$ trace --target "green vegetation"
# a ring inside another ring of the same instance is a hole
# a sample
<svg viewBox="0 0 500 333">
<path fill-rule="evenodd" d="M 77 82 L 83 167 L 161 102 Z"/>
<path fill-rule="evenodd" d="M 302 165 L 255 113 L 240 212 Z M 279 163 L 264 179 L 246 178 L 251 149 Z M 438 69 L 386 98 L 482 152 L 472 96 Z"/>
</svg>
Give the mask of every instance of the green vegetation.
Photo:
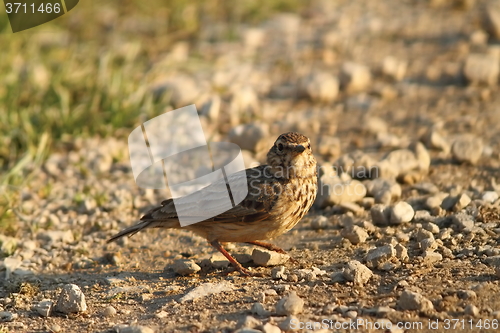
<svg viewBox="0 0 500 333">
<path fill-rule="evenodd" d="M 150 118 L 169 105 L 169 101 L 164 99 L 155 100 L 148 88 L 159 74 L 151 70 L 152 64 L 166 55 L 173 44 L 181 40 L 194 43 L 201 38 L 231 39 L 238 34 L 237 27 L 243 24 L 252 25 L 261 22 L 278 11 L 301 11 L 308 2 L 297 0 L 244 0 L 240 1 L 222 0 L 175 0 L 171 1 L 105 0 L 101 1 L 82 1 L 69 13 L 53 21 L 36 28 L 13 34 L 5 14 L 0 15 L 0 111 L 0 230 L 10 234 L 14 232 L 11 222 L 17 218 L 11 208 L 19 205 L 19 189 L 28 184 L 30 172 L 40 166 L 51 151 L 62 150 L 72 146 L 76 137 L 87 136 L 112 136 L 124 137 L 142 120 Z M 177 63 L 166 64 L 161 75 L 170 71 L 189 70 L 191 59 L 181 69 Z M 217 36 L 205 36 L 207 28 L 216 25 L 223 27 Z M 105 199 L 98 196 L 94 199 L 99 202 Z"/>
<path fill-rule="evenodd" d="M 6 15 L 0 16 L 0 43 L 3 47 L 0 56 L 0 146 L 0 183 L 19 184 L 25 179 L 21 171 L 35 165 L 39 165 L 50 150 L 70 145 L 75 136 L 99 135 L 103 136 L 116 135 L 116 129 L 131 128 L 139 121 L 139 116 L 148 117 L 162 109 L 168 101 L 154 100 L 145 86 L 153 74 L 148 71 L 153 60 L 169 51 L 169 46 L 180 40 L 195 42 L 201 35 L 205 27 L 220 24 L 224 27 L 222 35 L 216 38 L 229 38 L 237 33 L 235 29 L 241 24 L 256 24 L 279 11 L 299 11 L 308 2 L 296 0 L 257 0 L 253 1 L 191 0 L 158 1 L 118 0 L 86 3 L 81 1 L 71 12 L 43 26 L 15 34 L 11 34 Z"/>
</svg>

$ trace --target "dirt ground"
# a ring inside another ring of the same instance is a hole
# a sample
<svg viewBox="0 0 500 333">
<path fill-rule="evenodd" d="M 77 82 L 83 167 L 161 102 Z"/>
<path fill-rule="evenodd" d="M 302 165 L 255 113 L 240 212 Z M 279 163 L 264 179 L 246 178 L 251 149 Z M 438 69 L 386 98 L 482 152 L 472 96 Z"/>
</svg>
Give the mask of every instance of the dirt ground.
<svg viewBox="0 0 500 333">
<path fill-rule="evenodd" d="M 250 122 L 243 115 L 232 124 L 228 115 L 234 95 L 223 93 L 219 120 L 207 117 L 207 127 L 214 138 L 227 139 L 231 128 L 239 124 L 269 124 L 263 147 L 247 154 L 258 162 L 277 136 L 288 130 L 298 130 L 311 137 L 318 161 L 325 166 L 356 150 L 378 162 L 388 153 L 407 148 L 410 143 L 422 141 L 430 157 L 429 170 L 420 170 L 414 180 L 398 176 L 401 193 L 382 205 L 392 208 L 399 200 L 409 203 L 421 218 L 397 224 L 381 225 L 374 221 L 371 209 L 377 203 L 369 193 L 352 205 L 317 204 L 292 231 L 270 241 L 288 251 L 297 261 L 284 263 L 286 278 L 272 278 L 272 267 L 259 267 L 250 260 L 244 266 L 263 273 L 266 277 L 244 277 L 212 259 L 217 253 L 205 240 L 184 230 L 149 230 L 117 243 L 105 243 L 112 234 L 134 223 L 148 208 L 162 200 L 163 192 L 142 190 L 135 185 L 126 153 L 126 139 L 84 139 L 53 154 L 36 174 L 29 188 L 20 189 L 23 210 L 18 221 L 26 232 L 14 236 L 15 249 L 7 256 L 22 261 L 0 285 L 1 332 L 150 332 L 212 332 L 276 332 L 293 330 L 282 322 L 294 318 L 305 325 L 330 320 L 338 325 L 359 320 L 393 324 L 391 329 L 371 329 L 364 326 L 315 327 L 317 331 L 390 332 L 494 332 L 500 320 L 500 185 L 500 96 L 497 83 L 471 82 L 464 68 L 470 54 L 491 54 L 500 66 L 499 43 L 487 27 L 485 16 L 487 1 L 326 1 L 291 19 L 300 21 L 298 30 L 290 33 L 293 43 L 290 63 L 268 60 L 280 58 L 266 45 L 249 61 L 239 40 L 233 44 L 215 43 L 203 46 L 214 58 L 203 61 L 217 63 L 211 74 L 227 73 L 225 53 L 231 51 L 239 64 L 246 64 L 268 80 L 253 83 L 259 106 Z M 79 286 L 85 296 L 87 311 L 65 314 L 55 311 L 45 318 L 35 308 L 45 298 L 56 303 L 63 286 L 70 283 Z M 331 101 L 301 93 L 301 81 L 312 69 L 341 78 L 340 91 Z M 372 78 L 357 90 L 349 91 L 349 83 L 342 83 L 342 66 L 348 61 L 368 67 Z M 469 140 L 471 135 L 481 140 L 479 160 L 460 163 L 451 146 L 459 139 Z M 408 258 L 392 255 L 381 265 L 370 266 L 369 252 L 387 245 L 406 247 Z M 352 259 L 367 265 L 373 274 L 369 280 L 358 284 L 346 278 L 344 270 Z M 292 290 L 305 302 L 298 313 L 278 314 L 275 305 Z M 180 299 L 204 283 L 230 285 L 229 289 L 186 302 Z M 178 276 L 171 267 L 176 259 L 191 259 L 203 269 L 189 276 Z M 393 78 L 382 65 L 388 55 L 407 65 L 402 76 Z M 402 306 L 401 295 L 407 290 L 418 294 L 432 303 L 421 302 L 413 309 Z M 430 230 L 437 257 L 426 257 L 420 230 Z M 354 225 L 363 229 L 369 237 L 355 244 L 344 233 Z M 443 199 L 462 195 L 471 199 L 461 208 L 458 203 L 446 210 Z M 229 253 L 251 254 L 253 246 L 238 244 L 228 246 Z M 457 219 L 460 212 L 474 221 L 464 228 Z M 430 143 L 429 133 L 438 133 L 444 145 Z M 429 207 L 428 198 L 439 197 L 438 207 Z M 260 28 L 279 39 L 272 31 L 265 23 Z M 264 81 L 269 83 L 269 89 L 259 93 Z M 318 226 L 319 216 L 326 216 L 326 221 Z M 482 76 L 496 70 L 493 64 Z M 259 312 L 254 303 L 260 303 L 264 310 Z M 303 273 L 316 267 L 315 274 Z M 299 331 L 314 331 L 305 327 Z"/>
</svg>

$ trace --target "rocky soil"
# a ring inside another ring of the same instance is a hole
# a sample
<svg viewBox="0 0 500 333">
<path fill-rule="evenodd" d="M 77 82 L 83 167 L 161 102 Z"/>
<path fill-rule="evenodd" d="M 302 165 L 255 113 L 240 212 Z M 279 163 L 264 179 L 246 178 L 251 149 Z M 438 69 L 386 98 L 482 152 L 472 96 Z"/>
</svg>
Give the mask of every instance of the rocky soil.
<svg viewBox="0 0 500 333">
<path fill-rule="evenodd" d="M 15 209 L 19 231 L 13 236 L 1 235 L 0 332 L 230 332 L 349 331 L 372 332 L 497 331 L 500 324 L 500 137 L 499 82 L 500 66 L 500 1 L 437 0 L 427 1 L 317 1 L 303 14 L 280 14 L 256 27 L 241 27 L 236 41 L 207 41 L 217 31 L 206 31 L 206 38 L 193 45 L 179 43 L 165 59 L 153 64 L 150 93 L 160 98 L 169 93 L 173 108 L 196 103 L 209 141 L 229 140 L 241 146 L 248 167 L 260 162 L 278 134 L 295 129 L 310 137 L 319 163 L 320 191 L 313 209 L 292 231 L 271 241 L 289 251 L 296 261 L 240 244 L 226 246 L 247 268 L 264 273 L 267 277 L 243 277 L 232 271 L 227 260 L 201 238 L 183 230 L 151 230 L 108 245 L 105 240 L 119 230 L 134 223 L 144 211 L 167 197 L 165 191 L 140 189 L 135 185 L 128 157 L 126 133 L 113 139 L 75 139 L 50 156 L 42 168 L 36 171 L 28 187 L 15 189 L 18 200 Z M 196 70 L 165 75 L 161 61 L 189 62 L 194 57 L 201 63 Z"/>
</svg>

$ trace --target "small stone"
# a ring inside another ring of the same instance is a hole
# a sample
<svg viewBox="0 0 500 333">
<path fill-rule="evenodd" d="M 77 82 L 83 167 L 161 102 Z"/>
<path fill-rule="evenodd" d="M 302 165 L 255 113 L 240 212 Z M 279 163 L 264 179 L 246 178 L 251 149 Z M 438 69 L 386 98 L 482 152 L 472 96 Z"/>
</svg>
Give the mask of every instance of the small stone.
<svg viewBox="0 0 500 333">
<path fill-rule="evenodd" d="M 420 248 L 421 248 L 423 252 L 430 251 L 430 252 L 434 251 L 438 248 L 438 244 L 435 240 L 434 238 L 426 238 L 420 241 Z"/>
<path fill-rule="evenodd" d="M 78 286 L 73 284 L 66 284 L 63 288 L 56 304 L 55 311 L 67 314 L 72 313 L 84 312 L 87 310 L 87 306 L 84 295 Z"/>
<path fill-rule="evenodd" d="M 367 262 L 367 266 L 371 268 L 377 267 L 395 257 L 396 253 L 394 247 L 390 244 L 370 250 L 367 254 L 365 260 Z"/>
<path fill-rule="evenodd" d="M 362 130 L 370 134 L 376 135 L 380 133 L 387 133 L 388 131 L 388 125 L 386 121 L 379 117 L 366 115 L 360 125 Z"/>
<path fill-rule="evenodd" d="M 369 68 L 363 65 L 358 64 L 350 62 L 345 62 L 341 68 L 340 81 L 341 88 L 349 92 L 355 92 L 362 91 L 368 88 L 371 83 L 371 73 Z"/>
<path fill-rule="evenodd" d="M 201 270 L 201 267 L 194 262 L 194 261 L 187 259 L 180 259 L 175 261 L 173 265 L 171 266 L 176 274 L 185 276 L 193 274 Z"/>
<path fill-rule="evenodd" d="M 464 70 L 464 74 L 468 81 L 472 84 L 479 84 L 494 85 L 497 83 L 500 72 L 500 66 L 498 60 L 494 57 L 490 55 L 480 54 L 470 54 L 467 58 L 465 64 Z"/>
<path fill-rule="evenodd" d="M 281 332 L 280 328 L 276 326 L 271 324 L 272 323 L 266 323 L 266 324 L 262 326 L 262 332 L 267 333 L 281 333 Z"/>
<path fill-rule="evenodd" d="M 479 315 L 479 308 L 473 305 L 474 304 L 469 304 L 465 307 L 464 312 L 464 314 L 467 315 L 475 317 Z"/>
<path fill-rule="evenodd" d="M 54 323 L 50 325 L 49 324 L 49 329 L 51 333 L 56 333 L 61 331 L 62 330 L 61 326 L 55 323 Z"/>
<path fill-rule="evenodd" d="M 422 259 L 423 257 L 425 263 L 430 264 L 432 264 L 441 261 L 443 257 L 442 256 L 440 253 L 428 251 L 425 251 L 422 256 Z"/>
<path fill-rule="evenodd" d="M 299 329 L 299 325 L 296 324 L 300 322 L 299 320 L 296 316 L 290 315 L 291 316 L 287 316 L 279 325 L 279 327 L 282 331 L 286 332 L 293 331 L 298 331 Z"/>
<path fill-rule="evenodd" d="M 449 203 L 445 203 L 447 204 L 445 205 L 451 209 L 455 202 L 455 197 L 450 197 L 453 199 L 446 199 L 449 198 L 448 194 L 444 193 L 438 193 L 426 199 L 425 204 L 426 208 L 430 210 L 435 209 L 433 208 L 443 207 L 445 199 L 453 201 Z M 442 208 L 445 209 L 447 208 Z"/>
<path fill-rule="evenodd" d="M 397 232 L 395 236 L 397 241 L 403 243 L 407 243 L 410 239 L 410 235 L 404 232 Z"/>
<path fill-rule="evenodd" d="M 278 296 L 277 290 L 273 289 L 266 289 L 265 291 L 264 289 L 264 294 L 267 296 Z M 289 289 L 283 288 L 287 290 Z M 283 284 L 282 286 L 284 286 Z"/>
<path fill-rule="evenodd" d="M 394 80 L 399 81 L 403 79 L 405 75 L 407 67 L 407 62 L 396 58 L 392 56 L 388 56 L 384 58 L 382 65 L 382 73 L 386 76 L 391 78 Z"/>
<path fill-rule="evenodd" d="M 311 229 L 315 230 L 319 230 L 327 228 L 328 224 L 328 219 L 326 216 L 320 215 L 315 217 L 314 217 L 312 221 L 311 222 Z"/>
<path fill-rule="evenodd" d="M 45 299 L 44 299 L 36 305 L 34 307 L 37 312 L 43 317 L 49 317 L 52 311 L 53 307 L 53 303 L 51 300 Z"/>
<path fill-rule="evenodd" d="M 155 331 L 149 327 L 137 325 L 132 325 L 134 326 L 128 326 L 122 327 L 115 331 L 122 333 L 155 333 Z"/>
<path fill-rule="evenodd" d="M 257 329 L 247 328 L 243 328 L 239 329 L 233 332 L 236 333 L 261 333 L 261 331 Z"/>
<path fill-rule="evenodd" d="M 107 306 L 106 308 L 105 306 L 103 313 L 105 317 L 113 317 L 117 314 L 117 310 L 112 306 Z"/>
<path fill-rule="evenodd" d="M 348 319 L 353 319 L 357 318 L 358 314 L 358 312 L 353 310 L 352 310 L 345 312 L 345 317 L 350 318 Z"/>
<path fill-rule="evenodd" d="M 362 243 L 364 243 L 369 236 L 367 232 L 362 228 L 358 226 L 354 225 L 355 226 L 348 227 L 343 229 L 341 233 L 342 236 L 347 239 L 353 244 L 356 245 Z"/>
<path fill-rule="evenodd" d="M 430 128 L 428 132 L 426 134 L 423 139 L 426 144 L 428 148 L 442 151 L 446 153 L 449 153 L 451 148 L 450 145 L 446 139 L 440 134 L 436 128 Z"/>
<path fill-rule="evenodd" d="M 458 198 L 457 196 L 449 195 L 448 194 L 441 202 L 440 207 L 445 210 L 450 211 L 452 210 L 456 203 Z M 430 199 L 429 197 L 428 201 Z M 430 206 L 429 204 L 428 206 Z"/>
<path fill-rule="evenodd" d="M 319 176 L 328 175 L 332 174 L 337 176 L 345 174 L 354 179 L 374 179 L 380 177 L 379 171 L 376 167 L 376 161 L 369 155 L 361 151 L 354 151 L 354 152 L 340 156 L 333 164 L 331 171 L 326 167 L 319 170 L 325 172 Z M 346 178 L 343 180 L 347 180 L 350 178 Z"/>
<path fill-rule="evenodd" d="M 483 145 L 482 140 L 473 136 L 469 135 L 462 135 L 453 142 L 452 149 L 452 153 L 454 160 L 460 163 L 468 163 L 473 165 L 478 162 L 482 154 L 483 149 Z"/>
<path fill-rule="evenodd" d="M 265 40 L 266 34 L 265 30 L 261 28 L 257 28 L 251 27 L 244 30 L 243 35 L 243 40 L 246 51 L 251 54 L 263 44 Z"/>
<path fill-rule="evenodd" d="M 0 311 L 0 322 L 10 322 L 17 318 L 18 316 L 18 315 L 8 311 Z"/>
<path fill-rule="evenodd" d="M 280 265 L 286 262 L 290 259 L 289 255 L 263 249 L 259 249 L 255 248 L 252 253 L 252 259 L 255 264 L 262 266 L 273 266 Z"/>
<path fill-rule="evenodd" d="M 409 222 L 412 220 L 415 213 L 411 205 L 403 201 L 401 201 L 391 207 L 390 216 L 390 223 L 393 224 L 400 224 L 405 222 Z"/>
<path fill-rule="evenodd" d="M 41 232 L 37 235 L 37 239 L 47 242 L 50 245 L 61 243 L 72 243 L 74 240 L 73 234 L 71 230 L 66 230 L 68 231 L 45 231 Z"/>
<path fill-rule="evenodd" d="M 385 156 L 377 165 L 380 170 L 381 177 L 386 178 L 396 178 L 407 183 L 413 184 L 419 181 L 422 175 L 427 173 L 430 166 L 430 156 L 427 150 L 423 144 L 419 142 L 415 142 L 407 149 L 400 149 L 392 151 Z"/>
<path fill-rule="evenodd" d="M 380 226 L 387 226 L 389 223 L 390 216 L 391 212 L 390 208 L 382 204 L 375 204 L 370 208 L 370 212 L 372 219 L 373 224 Z"/>
<path fill-rule="evenodd" d="M 341 141 L 339 138 L 326 135 L 322 135 L 316 149 L 319 154 L 323 156 L 327 159 L 336 158 L 340 155 L 341 151 Z"/>
<path fill-rule="evenodd" d="M 321 72 L 319 73 L 313 73 L 304 78 L 301 83 L 301 90 L 304 95 L 310 98 L 313 102 L 324 103 L 330 103 L 335 100 L 338 95 L 339 91 L 339 82 L 337 78 L 331 74 L 326 72 Z"/>
<path fill-rule="evenodd" d="M 459 290 L 457 293 L 457 295 L 460 299 L 465 300 L 475 300 L 477 297 L 477 293 L 472 290 Z"/>
<path fill-rule="evenodd" d="M 488 203 L 492 203 L 498 200 L 499 196 L 497 192 L 493 191 L 484 191 L 482 195 L 482 200 Z"/>
<path fill-rule="evenodd" d="M 395 256 L 402 262 L 406 262 L 409 260 L 408 251 L 406 247 L 401 244 L 398 243 L 394 248 L 396 252 Z"/>
<path fill-rule="evenodd" d="M 500 255 L 494 255 L 496 256 L 491 256 L 484 259 L 485 263 L 491 266 L 496 267 L 500 267 Z"/>
<path fill-rule="evenodd" d="M 276 313 L 279 315 L 295 315 L 301 313 L 303 310 L 304 305 L 304 301 L 293 291 L 286 296 L 281 299 L 276 305 Z"/>
<path fill-rule="evenodd" d="M 4 266 L 2 267 L 5 268 L 6 272 L 5 273 L 5 280 L 9 280 L 13 272 L 21 266 L 22 262 L 22 261 L 16 258 L 12 257 L 8 257 L 1 261 L 0 262 L 0 266 Z"/>
<path fill-rule="evenodd" d="M 376 139 L 378 144 L 383 148 L 399 148 L 401 144 L 401 139 L 399 136 L 389 133 L 379 133 Z"/>
<path fill-rule="evenodd" d="M 104 254 L 104 259 L 108 262 L 113 265 L 117 265 L 117 266 L 121 264 L 123 259 L 121 253 L 119 252 L 108 252 Z"/>
<path fill-rule="evenodd" d="M 181 303 L 193 300 L 199 299 L 212 294 L 216 294 L 228 291 L 232 291 L 234 288 L 234 286 L 228 282 L 224 281 L 219 283 L 205 283 L 200 285 L 196 287 L 180 298 L 179 302 Z"/>
<path fill-rule="evenodd" d="M 420 192 L 427 194 L 435 194 L 439 192 L 439 188 L 434 184 L 429 182 L 422 182 L 415 184 L 411 187 L 414 189 L 415 189 Z"/>
<path fill-rule="evenodd" d="M 161 310 L 155 314 L 155 317 L 161 319 L 169 317 L 169 313 L 167 311 Z"/>
<path fill-rule="evenodd" d="M 414 216 L 413 221 L 417 222 L 433 220 L 434 219 L 430 213 L 431 212 L 429 212 L 425 210 L 419 210 L 417 211 L 416 211 Z"/>
<path fill-rule="evenodd" d="M 466 194 L 463 194 L 459 195 L 455 204 L 453 208 L 454 211 L 460 211 L 466 207 L 467 206 L 468 206 L 471 201 L 471 198 Z"/>
<path fill-rule="evenodd" d="M 278 267 L 274 267 L 271 271 L 271 275 L 273 279 L 277 280 L 282 279 L 286 279 L 286 273 L 285 275 L 286 268 L 283 266 L 276 266 Z"/>
<path fill-rule="evenodd" d="M 441 254 L 442 252 L 443 257 L 447 258 L 452 259 L 455 257 L 453 253 L 450 249 L 446 247 L 442 247 L 441 250 Z"/>
<path fill-rule="evenodd" d="M 396 200 L 400 198 L 402 193 L 401 187 L 395 180 L 378 178 L 364 183 L 367 190 L 367 195 L 375 197 L 375 203 L 390 204 L 392 200 Z"/>
<path fill-rule="evenodd" d="M 423 312 L 430 311 L 434 309 L 432 302 L 428 299 L 418 293 L 407 290 L 402 292 L 397 304 L 403 310 L 417 310 Z"/>
<path fill-rule="evenodd" d="M 410 148 L 415 155 L 415 156 L 417 160 L 418 164 L 417 170 L 422 172 L 425 174 L 427 173 L 430 167 L 431 162 L 431 158 L 429 153 L 425 146 L 420 142 L 418 141 L 412 143 L 409 148 Z"/>
<path fill-rule="evenodd" d="M 243 149 L 255 152 L 258 145 L 259 141 L 263 139 L 269 135 L 269 130 L 267 124 L 255 123 L 251 123 L 249 124 L 245 124 L 239 125 L 235 127 L 229 132 L 228 137 L 229 141 L 234 143 L 238 145 L 242 149 Z"/>
<path fill-rule="evenodd" d="M 343 272 L 333 272 L 335 273 L 331 274 L 331 282 L 334 283 L 342 283 L 346 281 L 345 277 L 344 276 Z"/>
<path fill-rule="evenodd" d="M 366 188 L 359 180 L 352 179 L 346 174 L 342 174 L 340 177 L 333 173 L 326 173 L 320 177 L 320 183 L 318 187 L 318 194 L 315 202 L 322 208 L 333 205 L 337 205 L 346 202 L 358 202 L 366 196 Z"/>
<path fill-rule="evenodd" d="M 247 252 L 249 253 L 234 253 L 233 256 L 239 263 L 244 264 L 252 262 L 252 257 L 251 252 Z"/>
<path fill-rule="evenodd" d="M 474 221 L 473 217 L 465 213 L 460 212 L 455 214 L 451 216 L 451 219 L 452 223 L 456 225 L 460 231 L 464 230 L 465 229 L 472 229 L 474 226 Z"/>
<path fill-rule="evenodd" d="M 258 327 L 262 324 L 260 320 L 257 319 L 252 316 L 245 316 L 239 320 L 237 324 L 237 328 L 254 328 Z"/>
<path fill-rule="evenodd" d="M 212 255 L 210 259 L 210 264 L 213 268 L 217 269 L 226 268 L 230 265 L 230 263 L 225 256 L 220 253 L 216 253 Z"/>
<path fill-rule="evenodd" d="M 256 297 L 256 301 L 260 303 L 265 303 L 266 299 L 266 294 L 264 292 L 260 292 L 258 293 L 257 293 Z"/>
<path fill-rule="evenodd" d="M 418 243 L 425 239 L 434 239 L 434 237 L 433 233 L 427 230 L 422 228 L 419 228 L 414 231 L 414 235 Z"/>
<path fill-rule="evenodd" d="M 381 264 L 377 267 L 380 270 L 385 271 L 387 272 L 392 271 L 398 267 L 400 265 L 389 261 L 387 261 Z"/>
<path fill-rule="evenodd" d="M 251 313 L 261 317 L 267 316 L 268 314 L 268 310 L 267 312 L 262 304 L 262 303 L 257 302 L 253 304 L 251 308 Z"/>
<path fill-rule="evenodd" d="M 429 231 L 433 234 L 438 234 L 440 231 L 439 226 L 434 223 L 430 222 L 423 224 L 423 228 L 428 231 Z"/>
<path fill-rule="evenodd" d="M 360 262 L 355 260 L 353 260 L 348 262 L 347 267 L 343 270 L 343 275 L 346 280 L 351 281 L 358 285 L 363 285 L 368 282 L 368 281 L 373 275 L 372 271 L 367 267 Z"/>
</svg>

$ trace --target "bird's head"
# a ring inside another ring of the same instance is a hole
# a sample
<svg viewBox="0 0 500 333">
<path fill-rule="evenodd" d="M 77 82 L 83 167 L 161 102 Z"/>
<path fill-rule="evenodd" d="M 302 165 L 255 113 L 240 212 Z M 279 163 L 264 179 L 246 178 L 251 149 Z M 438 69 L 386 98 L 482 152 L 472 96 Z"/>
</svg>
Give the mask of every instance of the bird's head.
<svg viewBox="0 0 500 333">
<path fill-rule="evenodd" d="M 309 138 L 299 133 L 293 132 L 288 132 L 279 136 L 267 154 L 267 163 L 270 167 L 274 175 L 279 178 L 302 177 L 309 177 L 316 174 L 316 161 L 313 155 Z"/>
</svg>

